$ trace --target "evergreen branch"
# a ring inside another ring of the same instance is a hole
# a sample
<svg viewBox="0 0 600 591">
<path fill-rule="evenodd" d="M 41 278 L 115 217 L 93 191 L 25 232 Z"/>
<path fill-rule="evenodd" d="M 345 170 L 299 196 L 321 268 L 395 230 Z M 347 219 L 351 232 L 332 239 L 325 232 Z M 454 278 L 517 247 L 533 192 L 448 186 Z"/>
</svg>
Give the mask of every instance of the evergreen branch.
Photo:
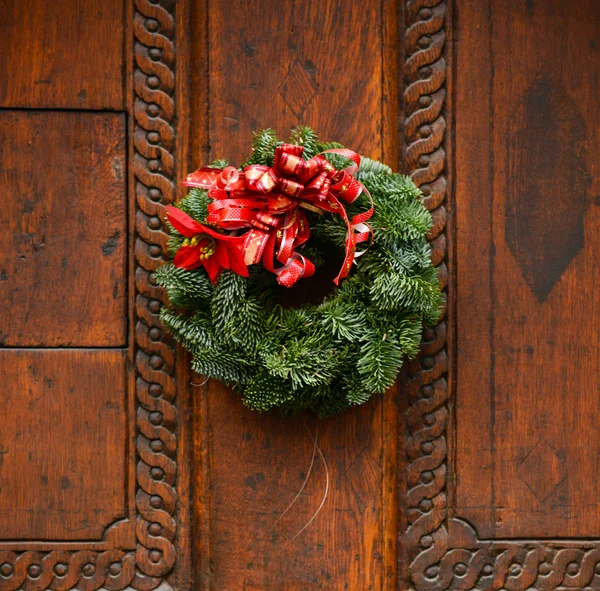
<svg viewBox="0 0 600 591">
<path fill-rule="evenodd" d="M 228 270 L 224 270 L 221 275 L 214 289 L 213 296 L 211 302 L 211 310 L 215 332 L 223 343 L 231 343 L 231 336 L 230 332 L 226 330 L 229 322 L 233 317 L 236 312 L 242 298 L 246 297 L 247 287 L 247 283 L 244 278 Z"/>
<path fill-rule="evenodd" d="M 243 401 L 249 408 L 259 411 L 265 411 L 288 404 L 294 399 L 293 395 L 289 386 L 285 381 L 271 375 L 265 371 L 261 371 L 250 379 L 243 393 Z"/>
<path fill-rule="evenodd" d="M 294 128 L 293 127 L 290 139 L 290 143 L 304 147 L 303 158 L 308 159 L 319 153 L 319 143 L 317 134 L 310 128 L 306 126 L 298 126 Z"/>
<path fill-rule="evenodd" d="M 195 352 L 203 348 L 211 348 L 215 346 L 210 319 L 206 313 L 201 311 L 191 316 L 187 316 L 173 312 L 167 308 L 162 308 L 160 312 L 160 320 L 170 333 L 191 352 Z"/>
<path fill-rule="evenodd" d="M 203 223 L 208 215 L 208 205 L 213 201 L 208 196 L 208 192 L 203 189 L 192 187 L 189 192 L 188 195 L 177 204 L 177 207 L 189 215 L 197 221 Z"/>
<path fill-rule="evenodd" d="M 339 371 L 338 364 L 340 352 L 333 349 L 324 347 L 324 343 L 311 337 L 299 340 L 291 340 L 271 351 L 264 351 L 261 356 L 266 368 L 272 375 L 289 381 L 293 390 L 306 386 L 316 386 L 330 381 Z"/>
<path fill-rule="evenodd" d="M 229 384 L 246 384 L 252 375 L 253 371 L 253 364 L 246 359 L 231 352 L 220 350 L 213 347 L 207 348 L 198 348 L 193 351 L 192 368 L 196 373 L 216 379 Z"/>
<path fill-rule="evenodd" d="M 166 263 L 157 269 L 153 275 L 158 285 L 165 288 L 172 307 L 186 307 L 187 304 L 200 305 L 211 298 L 213 291 L 213 287 L 204 270 L 195 270 L 189 271 L 176 267 L 171 263 Z"/>
<path fill-rule="evenodd" d="M 403 358 L 403 351 L 396 339 L 389 333 L 380 334 L 373 332 L 361 347 L 361 356 L 356 367 L 362 379 L 362 388 L 372 393 L 382 393 L 393 385 L 398 371 L 402 364 Z"/>
<path fill-rule="evenodd" d="M 242 168 L 245 166 L 255 164 L 260 164 L 273 167 L 275 148 L 283 142 L 277 139 L 275 131 L 272 129 L 265 129 L 254 134 L 251 156 L 242 164 Z"/>
<path fill-rule="evenodd" d="M 424 312 L 429 309 L 435 309 L 439 308 L 441 296 L 438 284 L 429 277 L 402 275 L 392 271 L 385 274 L 379 274 L 374 277 L 370 291 L 373 303 L 381 310 L 397 310 L 401 308 L 409 308 L 420 312 Z"/>
</svg>

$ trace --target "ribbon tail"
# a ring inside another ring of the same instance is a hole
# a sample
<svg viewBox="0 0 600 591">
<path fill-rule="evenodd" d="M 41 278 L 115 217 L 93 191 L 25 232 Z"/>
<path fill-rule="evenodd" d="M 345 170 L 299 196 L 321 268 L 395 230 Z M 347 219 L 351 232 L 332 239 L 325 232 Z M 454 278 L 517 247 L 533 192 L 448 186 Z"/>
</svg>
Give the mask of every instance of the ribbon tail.
<svg viewBox="0 0 600 591">
<path fill-rule="evenodd" d="M 272 232 L 268 237 L 266 244 L 263 250 L 262 259 L 263 264 L 265 268 L 270 272 L 276 274 L 276 271 L 274 267 L 274 256 L 275 250 L 276 234 Z"/>
<path fill-rule="evenodd" d="M 242 250 L 244 254 L 244 263 L 248 266 L 258 263 L 264 256 L 265 249 L 272 236 L 273 235 L 262 230 L 253 229 L 246 233 L 242 247 Z"/>
<path fill-rule="evenodd" d="M 374 214 L 374 206 L 372 197 L 367 189 L 361 183 L 362 192 L 368 196 L 371 204 L 370 208 L 366 211 L 356 215 L 352 219 L 352 227 L 357 233 L 355 236 L 355 245 L 364 242 L 369 241 L 367 248 L 358 253 L 355 252 L 354 258 L 361 256 L 368 248 L 372 244 L 374 237 L 373 230 L 370 224 L 366 223 Z"/>
<path fill-rule="evenodd" d="M 296 209 L 292 212 L 290 212 L 285 215 L 279 249 L 277 255 L 277 260 L 282 263 L 286 263 L 294 253 L 294 249 L 299 229 L 298 216 Z"/>
<path fill-rule="evenodd" d="M 345 247 L 346 252 L 342 266 L 338 274 L 334 280 L 334 284 L 338 286 L 341 279 L 343 279 L 347 277 L 350 271 L 356 247 L 355 237 L 350 220 L 345 209 L 339 201 L 334 195 L 330 194 L 330 197 L 337 206 L 336 209 L 345 221 L 347 227 L 347 231 Z"/>
<path fill-rule="evenodd" d="M 288 260 L 284 266 L 276 270 L 277 280 L 278 283 L 286 287 L 292 287 L 299 279 L 311 277 L 314 274 L 315 270 L 314 264 L 308 259 L 298 253 L 293 253 L 292 257 Z"/>
</svg>

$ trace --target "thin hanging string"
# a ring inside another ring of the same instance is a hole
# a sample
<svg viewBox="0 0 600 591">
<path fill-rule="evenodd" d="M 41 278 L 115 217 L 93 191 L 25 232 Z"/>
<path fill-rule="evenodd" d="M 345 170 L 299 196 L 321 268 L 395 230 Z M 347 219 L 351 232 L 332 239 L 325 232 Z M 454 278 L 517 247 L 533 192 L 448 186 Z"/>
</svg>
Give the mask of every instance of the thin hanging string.
<svg viewBox="0 0 600 591">
<path fill-rule="evenodd" d="M 327 498 L 329 489 L 329 473 L 328 466 L 321 448 L 317 445 L 318 425 L 317 423 L 317 429 L 315 433 L 315 437 L 313 437 L 305 422 L 305 427 L 309 436 L 314 441 L 314 445 L 320 456 L 325 470 L 326 480 L 325 492 L 318 508 L 310 519 L 301 530 L 296 533 L 285 545 L 292 543 L 301 533 L 307 529 L 317 516 L 323 507 Z"/>
<path fill-rule="evenodd" d="M 209 377 L 205 377 L 204 381 L 200 383 L 189 382 L 193 386 L 199 387 L 203 386 L 208 382 L 210 378 Z"/>
<path fill-rule="evenodd" d="M 318 426 L 317 424 L 316 433 L 316 437 L 312 439 L 314 443 L 313 450 L 310 465 L 307 474 L 301 487 L 292 501 L 284 511 L 277 519 L 273 524 L 269 530 L 270 531 L 275 527 L 277 523 L 281 520 L 297 501 L 306 486 L 312 471 L 314 463 L 316 457 L 317 447 Z M 307 430 L 306 423 L 304 423 Z"/>
</svg>

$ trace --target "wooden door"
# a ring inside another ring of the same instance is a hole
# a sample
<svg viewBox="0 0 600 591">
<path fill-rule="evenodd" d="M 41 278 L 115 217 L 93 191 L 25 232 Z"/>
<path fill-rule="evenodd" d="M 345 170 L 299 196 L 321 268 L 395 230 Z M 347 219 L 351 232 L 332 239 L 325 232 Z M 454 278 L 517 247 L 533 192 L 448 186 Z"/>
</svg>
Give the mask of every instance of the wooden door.
<svg viewBox="0 0 600 591">
<path fill-rule="evenodd" d="M 478 0 L 457 0 L 453 3 L 437 2 L 407 20 L 406 43 L 422 34 L 437 14 L 445 16 L 441 32 L 446 42 L 405 53 L 407 65 L 417 63 L 423 82 L 409 80 L 404 96 L 425 86 L 432 106 L 441 91 L 445 97 L 437 127 L 446 129 L 442 152 L 419 155 L 426 170 L 438 169 L 433 182 L 447 184 L 445 257 L 450 271 L 447 318 L 435 329 L 409 384 L 406 414 L 407 439 L 404 506 L 406 525 L 402 555 L 404 580 L 418 589 L 596 589 L 600 587 L 600 541 L 598 464 L 600 439 L 596 427 L 600 407 L 599 268 L 600 225 L 599 194 L 600 102 L 600 5 L 596 2 Z M 445 85 L 438 91 L 434 79 L 445 72 Z M 407 151 L 423 143 L 415 137 Z"/>
<path fill-rule="evenodd" d="M 196 490 L 198 581 L 208 590 L 394 589 L 396 554 L 396 511 L 395 482 L 397 405 L 394 392 L 325 422 L 307 415 L 291 418 L 253 413 L 239 403 L 237 396 L 215 381 L 193 389 L 197 457 Z M 206 53 L 193 69 L 198 77 L 194 80 L 196 135 L 192 151 L 196 163 L 224 156 L 239 164 L 247 153 L 253 130 L 273 126 L 284 138 L 292 126 L 303 122 L 315 128 L 323 138 L 335 139 L 373 157 L 396 163 L 398 151 L 396 61 L 398 23 L 395 3 L 384 1 L 360 3 L 338 0 L 321 3 L 263 0 L 251 3 L 237 1 L 208 3 L 207 11 L 200 11 L 196 22 L 197 56 Z M 315 438 L 324 457 L 318 454 L 310 470 Z M 289 507 L 300 490 L 299 500 Z"/>
<path fill-rule="evenodd" d="M 0 213 L 0 374 L 3 387 L 0 408 L 0 590 L 188 588 L 189 467 L 185 417 L 187 400 L 185 365 L 176 370 L 175 345 L 164 337 L 157 315 L 163 297 L 149 277 L 160 261 L 166 238 L 160 217 L 163 204 L 175 199 L 186 135 L 184 122 L 176 120 L 178 68 L 185 68 L 185 54 L 174 58 L 180 32 L 176 19 L 186 16 L 156 2 L 66 0 L 53 2 L 6 0 L 0 4 L 2 28 L 0 59 L 0 178 L 2 207 Z"/>
<path fill-rule="evenodd" d="M 595 431 L 599 379 L 598 246 L 599 46 L 600 14 L 597 2 L 478 0 L 331 0 L 324 2 L 209 0 L 7 0 L 1 3 L 0 100 L 0 295 L 0 373 L 4 387 L 0 415 L 0 591 L 94 589 L 252 591 L 444 589 L 600 589 L 598 441 Z M 330 420 L 253 414 L 225 387 L 190 374 L 187 359 L 162 330 L 157 315 L 164 298 L 150 276 L 164 257 L 163 206 L 183 195 L 178 183 L 191 168 L 221 156 L 239 163 L 256 129 L 271 126 L 283 135 L 298 122 L 407 173 L 421 187 L 435 222 L 429 237 L 449 303 L 439 326 L 425 331 L 421 357 L 407 366 L 396 390 Z M 315 439 L 320 451 L 311 467 Z"/>
</svg>

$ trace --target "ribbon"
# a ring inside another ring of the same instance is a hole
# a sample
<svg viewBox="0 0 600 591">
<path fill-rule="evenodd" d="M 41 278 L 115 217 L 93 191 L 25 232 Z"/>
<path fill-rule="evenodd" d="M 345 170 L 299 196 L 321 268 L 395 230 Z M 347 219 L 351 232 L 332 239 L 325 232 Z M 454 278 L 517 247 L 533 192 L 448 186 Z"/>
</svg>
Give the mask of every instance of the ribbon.
<svg viewBox="0 0 600 591">
<path fill-rule="evenodd" d="M 276 274 L 280 284 L 290 287 L 301 277 L 310 277 L 314 272 L 314 265 L 305 257 L 296 252 L 296 248 L 308 240 L 310 233 L 305 210 L 335 213 L 343 218 L 347 228 L 344 263 L 334 282 L 337 286 L 340 280 L 348 276 L 356 251 L 356 245 L 372 237 L 372 230 L 366 223 L 373 214 L 372 200 L 366 188 L 353 176 L 360 164 L 360 156 L 351 150 L 333 149 L 322 152 L 341 155 L 352 161 L 349 166 L 339 171 L 320 153 L 306 161 L 302 157 L 304 147 L 285 143 L 276 148 L 273 167 L 252 164 L 239 171 L 232 166 L 222 169 L 202 168 L 187 176 L 182 185 L 207 189 L 211 201 L 206 222 L 228 230 L 247 229 L 243 245 L 244 259 L 246 266 L 262 261 L 266 269 Z M 363 191 L 371 200 L 371 208 L 350 219 L 342 202 L 353 203 Z M 283 265 L 276 269 L 275 260 Z"/>
</svg>

